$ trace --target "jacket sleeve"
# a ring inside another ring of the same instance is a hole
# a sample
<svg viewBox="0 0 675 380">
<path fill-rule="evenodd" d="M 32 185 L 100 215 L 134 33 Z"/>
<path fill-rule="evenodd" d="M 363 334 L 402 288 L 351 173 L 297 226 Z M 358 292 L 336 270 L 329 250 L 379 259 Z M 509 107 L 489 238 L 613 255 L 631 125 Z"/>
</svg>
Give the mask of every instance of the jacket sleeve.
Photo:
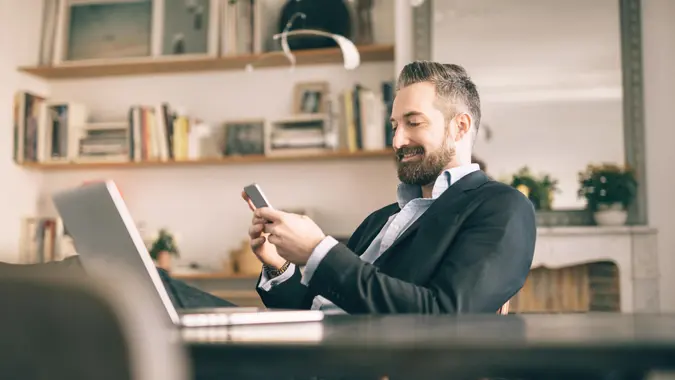
<svg viewBox="0 0 675 380">
<path fill-rule="evenodd" d="M 379 272 L 377 268 L 360 260 L 348 247 L 338 243 L 323 259 L 309 285 L 310 290 L 325 297 L 350 314 L 369 313 L 416 313 L 431 314 L 454 313 L 494 313 L 522 287 L 529 272 L 533 257 L 536 237 L 536 223 L 534 210 L 530 201 L 516 191 L 506 191 L 483 202 L 465 221 L 428 284 L 424 287 L 397 279 Z"/>
<path fill-rule="evenodd" d="M 260 286 L 256 286 L 256 290 L 265 306 L 272 309 L 310 309 L 311 303 L 307 304 L 306 300 L 307 298 L 308 288 L 301 284 L 301 273 L 299 268 L 293 267 L 294 272 L 292 276 L 284 281 L 272 286 L 267 290 L 262 289 Z M 259 277 L 257 283 L 261 282 Z"/>
<path fill-rule="evenodd" d="M 293 266 L 294 273 L 291 277 L 267 287 L 267 291 L 257 284 L 256 290 L 260 297 L 266 307 L 276 309 L 310 309 L 312 304 L 312 300 L 315 294 L 311 294 L 307 286 L 301 283 L 302 277 L 302 273 L 299 267 Z M 364 231 L 375 213 L 373 213 L 363 221 L 351 236 L 347 244 L 347 249 L 353 250 Z M 256 283 L 260 285 L 262 277 L 262 272 Z"/>
</svg>

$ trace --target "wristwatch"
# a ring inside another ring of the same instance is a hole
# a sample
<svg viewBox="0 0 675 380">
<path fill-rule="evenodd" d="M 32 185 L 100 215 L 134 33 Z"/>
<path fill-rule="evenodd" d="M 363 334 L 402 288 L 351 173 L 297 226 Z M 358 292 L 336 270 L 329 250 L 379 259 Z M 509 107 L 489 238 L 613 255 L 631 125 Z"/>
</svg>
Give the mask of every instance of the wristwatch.
<svg viewBox="0 0 675 380">
<path fill-rule="evenodd" d="M 273 278 L 278 276 L 282 274 L 287 270 L 290 265 L 290 261 L 287 261 L 278 269 L 272 266 L 263 263 L 263 267 L 267 274 L 269 278 Z"/>
</svg>

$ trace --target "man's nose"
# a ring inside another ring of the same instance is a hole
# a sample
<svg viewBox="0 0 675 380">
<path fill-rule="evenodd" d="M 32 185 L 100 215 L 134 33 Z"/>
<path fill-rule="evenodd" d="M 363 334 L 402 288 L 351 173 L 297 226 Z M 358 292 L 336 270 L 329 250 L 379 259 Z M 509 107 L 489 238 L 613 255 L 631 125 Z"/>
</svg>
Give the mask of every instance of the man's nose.
<svg viewBox="0 0 675 380">
<path fill-rule="evenodd" d="M 406 132 L 405 132 L 404 128 L 399 127 L 395 130 L 393 138 L 392 145 L 394 149 L 400 149 L 400 148 L 409 144 L 409 139 Z"/>
</svg>

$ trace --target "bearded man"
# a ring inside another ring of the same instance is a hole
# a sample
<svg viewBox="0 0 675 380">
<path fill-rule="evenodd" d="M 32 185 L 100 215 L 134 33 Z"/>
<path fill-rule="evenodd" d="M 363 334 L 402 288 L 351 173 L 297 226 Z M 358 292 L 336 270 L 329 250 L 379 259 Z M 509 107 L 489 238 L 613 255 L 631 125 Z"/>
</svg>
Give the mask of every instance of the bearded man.
<svg viewBox="0 0 675 380">
<path fill-rule="evenodd" d="M 481 116 L 480 101 L 476 86 L 461 66 L 419 60 L 405 66 L 399 76 L 391 118 L 394 131 L 393 146 L 398 166 L 397 201 L 370 214 L 353 233 L 346 245 L 327 235 L 309 218 L 268 208 L 256 209 L 249 203 L 254 215 L 249 231 L 251 248 L 264 265 L 257 290 L 266 306 L 274 308 L 315 309 L 353 314 L 374 313 L 424 313 L 428 314 L 495 313 L 521 289 L 529 272 L 534 253 L 536 234 L 535 213 L 531 202 L 518 191 L 504 184 L 489 179 L 471 159 Z"/>
</svg>

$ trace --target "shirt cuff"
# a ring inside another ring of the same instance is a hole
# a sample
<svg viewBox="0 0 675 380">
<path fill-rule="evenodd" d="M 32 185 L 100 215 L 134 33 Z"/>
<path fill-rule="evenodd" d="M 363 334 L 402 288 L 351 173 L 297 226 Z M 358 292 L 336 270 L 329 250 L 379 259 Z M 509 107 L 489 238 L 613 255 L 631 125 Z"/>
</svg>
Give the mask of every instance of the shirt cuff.
<svg viewBox="0 0 675 380">
<path fill-rule="evenodd" d="M 318 267 L 320 263 L 323 259 L 334 246 L 338 244 L 338 241 L 334 238 L 330 236 L 326 236 L 315 248 L 309 258 L 305 266 L 304 271 L 302 275 L 301 283 L 307 287 L 315 271 Z"/>
<path fill-rule="evenodd" d="M 294 264 L 290 264 L 285 272 L 276 277 L 269 279 L 266 271 L 263 267 L 260 280 L 258 287 L 265 291 L 269 291 L 274 286 L 282 283 L 292 277 L 294 274 L 296 267 Z"/>
</svg>

